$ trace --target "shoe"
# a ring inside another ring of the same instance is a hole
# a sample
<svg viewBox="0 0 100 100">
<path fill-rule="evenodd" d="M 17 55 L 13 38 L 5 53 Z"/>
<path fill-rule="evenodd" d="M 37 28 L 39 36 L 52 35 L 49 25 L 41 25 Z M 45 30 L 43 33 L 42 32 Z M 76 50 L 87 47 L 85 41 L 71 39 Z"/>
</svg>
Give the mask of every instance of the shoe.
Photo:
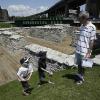
<svg viewBox="0 0 100 100">
<path fill-rule="evenodd" d="M 29 94 L 31 94 L 31 93 L 33 89 L 31 86 L 30 88 L 28 88 L 25 92 Z"/>
<path fill-rule="evenodd" d="M 79 85 L 83 84 L 83 81 L 77 81 L 76 84 Z"/>
<path fill-rule="evenodd" d="M 42 86 L 39 84 L 38 87 L 39 88 Z"/>
<path fill-rule="evenodd" d="M 76 75 L 80 78 L 78 79 L 84 82 L 84 77 L 82 75 L 78 74 Z"/>
<path fill-rule="evenodd" d="M 56 84 L 50 81 L 47 82 L 50 84 Z"/>
<path fill-rule="evenodd" d="M 81 78 L 84 83 L 84 77 L 82 76 Z"/>
<path fill-rule="evenodd" d="M 30 93 L 26 93 L 24 90 L 23 93 L 24 96 L 28 96 L 29 94 Z"/>
<path fill-rule="evenodd" d="M 30 86 L 29 91 L 32 91 L 33 89 L 33 87 L 31 87 Z"/>
</svg>

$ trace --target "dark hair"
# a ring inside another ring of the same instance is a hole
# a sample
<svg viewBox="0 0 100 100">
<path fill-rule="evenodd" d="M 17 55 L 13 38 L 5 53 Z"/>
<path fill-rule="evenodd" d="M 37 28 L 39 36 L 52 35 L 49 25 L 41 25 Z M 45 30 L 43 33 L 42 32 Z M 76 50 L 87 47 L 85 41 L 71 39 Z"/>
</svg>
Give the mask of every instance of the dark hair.
<svg viewBox="0 0 100 100">
<path fill-rule="evenodd" d="M 20 60 L 20 64 L 23 64 L 24 62 L 29 63 L 29 59 L 26 57 L 25 57 Z"/>
<path fill-rule="evenodd" d="M 40 57 L 44 57 L 42 58 L 46 57 L 47 51 L 40 51 L 38 55 Z"/>
<path fill-rule="evenodd" d="M 25 60 L 23 57 L 20 61 L 20 64 L 22 64 L 26 61 Z"/>
<path fill-rule="evenodd" d="M 85 11 L 82 11 L 81 13 L 80 11 L 79 18 L 86 19 L 88 20 L 89 18 L 89 12 Z"/>
</svg>

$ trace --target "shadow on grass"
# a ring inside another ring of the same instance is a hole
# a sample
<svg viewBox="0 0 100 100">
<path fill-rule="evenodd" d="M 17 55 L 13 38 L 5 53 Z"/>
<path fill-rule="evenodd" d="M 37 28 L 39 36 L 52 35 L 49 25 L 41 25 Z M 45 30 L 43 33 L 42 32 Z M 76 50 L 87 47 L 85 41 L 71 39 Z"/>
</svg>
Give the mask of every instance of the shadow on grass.
<svg viewBox="0 0 100 100">
<path fill-rule="evenodd" d="M 65 78 L 70 79 L 74 81 L 75 82 L 76 82 L 80 79 L 79 78 L 77 75 L 73 74 L 66 74 L 61 77 Z"/>
<path fill-rule="evenodd" d="M 48 83 L 48 81 L 42 81 L 37 84 L 39 85 L 43 85 Z"/>
</svg>

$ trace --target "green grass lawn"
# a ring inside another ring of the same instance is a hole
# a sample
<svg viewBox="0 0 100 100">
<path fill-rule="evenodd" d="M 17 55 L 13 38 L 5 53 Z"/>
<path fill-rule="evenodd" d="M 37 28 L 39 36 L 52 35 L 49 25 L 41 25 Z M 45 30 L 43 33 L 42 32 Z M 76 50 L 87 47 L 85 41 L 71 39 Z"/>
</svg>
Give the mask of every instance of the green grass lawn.
<svg viewBox="0 0 100 100">
<path fill-rule="evenodd" d="M 0 22 L 0 28 L 10 28 L 14 26 L 15 25 L 13 25 L 9 23 Z"/>
<path fill-rule="evenodd" d="M 86 80 L 85 83 L 79 86 L 74 83 L 74 79 L 73 81 L 70 76 L 76 73 L 77 71 L 77 69 L 67 69 L 63 71 L 54 73 L 54 76 L 52 77 L 52 81 L 55 82 L 55 85 L 50 84 L 46 84 L 40 87 L 39 88 L 37 84 L 38 82 L 38 77 L 37 72 L 33 73 L 33 75 L 30 81 L 31 84 L 34 88 L 31 95 L 27 96 L 23 96 L 22 93 L 22 88 L 19 82 L 18 81 L 14 81 L 0 87 L 0 100 L 100 100 L 100 66 L 90 69 L 86 69 L 85 80 Z M 48 77 L 47 78 L 48 80 Z"/>
</svg>

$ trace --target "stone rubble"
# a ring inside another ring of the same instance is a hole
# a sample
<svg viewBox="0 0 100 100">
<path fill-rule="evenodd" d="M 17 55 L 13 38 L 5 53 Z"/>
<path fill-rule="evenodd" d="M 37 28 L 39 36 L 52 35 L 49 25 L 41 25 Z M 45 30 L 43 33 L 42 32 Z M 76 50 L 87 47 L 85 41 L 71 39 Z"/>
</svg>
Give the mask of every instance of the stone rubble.
<svg viewBox="0 0 100 100">
<path fill-rule="evenodd" d="M 71 25 L 61 25 L 57 24 L 50 26 L 50 25 L 34 27 L 30 27 L 16 28 L 3 30 L 2 28 L 0 31 L 0 44 L 1 44 L 7 48 L 8 48 L 9 51 L 14 53 L 20 51 L 20 50 L 24 51 L 26 48 L 26 52 L 27 51 L 35 53 L 38 53 L 40 51 L 47 51 L 47 60 L 48 58 L 47 67 L 48 65 L 47 69 L 49 70 L 56 71 L 62 70 L 68 66 L 75 66 L 75 60 L 74 62 L 75 56 L 76 55 L 69 55 L 62 53 L 58 51 L 53 50 L 49 48 L 41 46 L 36 44 L 32 44 L 28 45 L 28 44 L 24 38 L 24 36 L 31 36 L 44 39 L 47 40 L 55 42 L 61 42 L 64 38 L 65 36 L 66 38 L 67 34 L 70 34 L 72 37 L 72 45 L 75 45 L 75 40 L 77 37 L 76 35 L 80 32 L 76 31 L 75 32 L 76 28 L 74 27 L 69 26 Z M 32 55 L 28 53 L 29 54 L 27 55 L 32 57 L 32 61 L 35 67 L 37 68 L 38 66 L 38 57 Z M 95 63 L 100 65 L 100 60 L 97 55 L 93 60 L 94 62 Z"/>
<path fill-rule="evenodd" d="M 74 36 L 74 35 L 73 31 L 77 29 L 76 27 L 73 27 L 68 24 L 55 24 L 53 25 L 49 25 L 41 26 L 27 27 L 19 27 L 9 28 L 5 29 L 6 32 L 7 31 L 12 31 L 17 33 L 18 34 L 23 34 L 25 36 L 30 36 L 38 38 L 40 38 L 44 39 L 48 41 L 57 42 L 57 43 L 62 42 L 65 37 L 67 37 L 68 34 L 72 36 Z M 3 30 L 2 28 L 0 31 L 4 31 L 4 28 Z"/>
<path fill-rule="evenodd" d="M 50 26 L 52 25 L 41 26 L 35 27 L 31 27 L 30 32 L 30 36 L 44 39 L 48 41 L 49 41 L 58 42 L 56 43 L 62 42 L 65 37 L 69 34 L 73 34 L 73 31 L 77 28 L 73 27 L 69 26 L 71 25 L 60 25 L 56 24 L 54 25 Z"/>
<path fill-rule="evenodd" d="M 74 57 L 76 56 L 72 55 L 69 55 L 56 51 L 49 48 L 44 47 L 36 44 L 33 44 L 25 46 L 25 49 L 28 50 L 28 51 L 34 53 L 32 54 L 37 54 L 41 51 L 47 51 L 47 57 L 48 61 L 47 66 L 48 66 L 47 69 L 49 70 L 56 71 L 63 70 L 65 66 L 74 66 Z"/>
<path fill-rule="evenodd" d="M 2 31 L 1 33 L 0 31 L 0 35 L 10 36 L 14 34 L 13 33 L 9 31 Z"/>
<path fill-rule="evenodd" d="M 47 57 L 48 61 L 47 65 L 48 67 L 47 68 L 48 70 L 57 71 L 62 70 L 68 66 L 73 67 L 71 66 L 76 66 L 75 61 L 75 55 L 73 54 L 74 55 L 69 55 L 62 53 L 58 51 L 53 50 L 49 48 L 45 47 L 35 44 L 29 44 L 31 45 L 26 45 L 25 48 L 28 52 L 29 50 L 29 54 L 31 52 L 32 55 L 37 54 L 41 51 L 47 51 Z M 100 64 L 100 55 L 97 56 L 93 59 L 94 63 L 98 64 L 99 66 Z"/>
<path fill-rule="evenodd" d="M 100 55 L 96 55 L 94 59 L 93 57 L 93 62 L 98 65 L 100 65 Z"/>
<path fill-rule="evenodd" d="M 69 66 L 75 66 L 77 67 L 74 62 L 75 57 L 74 53 L 73 55 L 69 55 L 62 53 L 58 51 L 53 50 L 49 48 L 44 47 L 36 44 L 31 44 L 26 41 L 28 40 L 24 40 L 28 37 L 35 37 L 44 39 L 48 41 L 57 42 L 57 43 L 62 42 L 64 38 L 70 35 L 71 36 L 73 41 L 72 42 L 71 44 L 74 46 L 75 40 L 77 37 L 78 32 L 76 27 L 73 27 L 69 25 L 57 24 L 53 25 L 49 25 L 37 27 L 20 27 L 8 28 L 4 28 L 0 29 L 0 45 L 6 49 L 7 53 L 3 53 L 5 54 L 4 57 L 5 57 L 7 62 L 4 61 L 4 65 L 0 67 L 4 69 L 5 77 L 5 75 L 9 76 L 5 71 L 4 66 L 5 68 L 9 66 L 10 66 L 11 70 L 16 66 L 16 61 L 18 61 L 17 64 L 21 58 L 26 56 L 31 57 L 31 61 L 33 64 L 34 71 L 36 71 L 38 67 L 38 56 L 34 55 L 36 54 L 40 51 L 47 51 L 47 70 L 55 72 L 55 71 L 59 71 L 63 70 Z M 100 65 L 100 55 L 98 55 L 93 58 L 94 63 Z M 100 44 L 99 41 L 97 41 L 98 45 L 97 47 L 100 47 L 99 44 Z M 14 75 L 16 71 L 14 68 Z M 99 38 L 98 36 L 98 40 L 100 40 Z M 11 64 L 14 63 L 13 65 Z M 10 55 L 12 56 L 9 56 Z M 2 64 L 2 61 L 1 62 Z M 11 76 L 12 78 L 12 75 Z"/>
<path fill-rule="evenodd" d="M 19 40 L 24 37 L 20 35 L 13 35 L 9 37 L 11 38 L 10 39 L 15 40 Z"/>
<path fill-rule="evenodd" d="M 0 34 L 1 32 L 0 37 L 0 44 L 5 47 L 7 48 L 10 53 L 14 53 L 22 49 L 24 49 L 24 46 L 28 44 L 27 43 L 24 38 L 24 36 L 18 35 L 18 33 L 11 31 L 1 31 Z"/>
</svg>

